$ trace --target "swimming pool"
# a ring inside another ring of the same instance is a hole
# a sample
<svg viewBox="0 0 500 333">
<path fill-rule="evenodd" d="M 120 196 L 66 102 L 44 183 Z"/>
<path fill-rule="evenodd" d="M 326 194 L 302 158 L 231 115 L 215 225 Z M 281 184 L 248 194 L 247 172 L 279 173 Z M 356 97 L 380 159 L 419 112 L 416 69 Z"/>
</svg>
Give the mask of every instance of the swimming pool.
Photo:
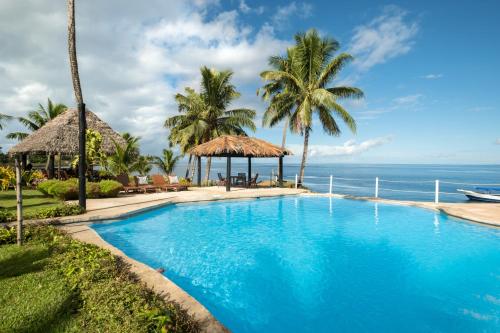
<svg viewBox="0 0 500 333">
<path fill-rule="evenodd" d="M 194 297 L 231 331 L 238 332 L 491 332 L 500 331 L 500 230 L 464 222 L 432 211 L 417 208 L 344 199 L 299 196 L 281 198 L 170 205 L 116 222 L 92 225 L 101 237 L 131 257 L 155 268 L 164 267 L 166 276 Z"/>
</svg>

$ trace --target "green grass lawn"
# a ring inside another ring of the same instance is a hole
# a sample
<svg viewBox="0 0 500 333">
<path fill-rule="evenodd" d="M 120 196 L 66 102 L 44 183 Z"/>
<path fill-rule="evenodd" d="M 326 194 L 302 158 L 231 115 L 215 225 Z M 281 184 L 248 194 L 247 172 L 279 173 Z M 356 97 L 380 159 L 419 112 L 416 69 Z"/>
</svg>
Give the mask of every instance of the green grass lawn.
<svg viewBox="0 0 500 333">
<path fill-rule="evenodd" d="M 168 302 L 144 287 L 130 274 L 126 265 L 107 251 L 93 245 L 86 244 L 73 240 L 52 227 L 42 227 L 26 226 L 26 244 L 22 247 L 12 244 L 15 240 L 15 230 L 0 229 L 0 260 L 0 332 L 168 332 L 198 332 L 198 324 L 174 303 Z"/>
<path fill-rule="evenodd" d="M 57 206 L 61 201 L 52 197 L 47 197 L 37 190 L 23 190 L 23 215 L 31 213 L 41 208 L 45 208 Z M 16 210 L 16 194 L 15 190 L 9 190 L 7 191 L 0 191 L 0 208 L 5 208 L 10 211 L 15 212 Z"/>
</svg>

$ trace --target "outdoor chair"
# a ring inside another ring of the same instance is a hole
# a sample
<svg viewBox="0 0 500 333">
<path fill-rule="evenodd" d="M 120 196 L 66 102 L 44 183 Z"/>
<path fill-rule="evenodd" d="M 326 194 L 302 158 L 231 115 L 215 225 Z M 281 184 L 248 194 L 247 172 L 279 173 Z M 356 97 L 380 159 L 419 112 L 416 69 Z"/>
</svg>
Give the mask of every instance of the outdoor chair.
<svg viewBox="0 0 500 333">
<path fill-rule="evenodd" d="M 158 188 L 156 186 L 148 184 L 147 181 L 147 177 L 143 177 L 145 178 L 145 183 L 143 182 L 142 185 L 137 176 L 134 176 L 134 181 L 136 185 L 139 189 L 141 191 L 144 193 L 151 192 L 156 192 Z"/>
<path fill-rule="evenodd" d="M 170 189 L 176 191 L 183 190 L 187 190 L 187 186 L 186 185 L 182 185 L 177 182 L 178 183 L 167 183 L 165 179 L 162 175 L 156 174 L 157 175 L 152 175 L 151 177 L 153 181 L 153 185 L 163 190 L 167 191 Z"/>
<path fill-rule="evenodd" d="M 226 178 L 222 177 L 222 174 L 220 173 L 218 173 L 218 186 L 225 186 L 226 184 L 226 180 L 227 182 Z"/>
<path fill-rule="evenodd" d="M 257 181 L 259 174 L 257 174 L 259 173 L 255 174 L 255 177 L 251 178 L 249 182 L 248 187 L 257 187 Z"/>
<path fill-rule="evenodd" d="M 121 174 L 116 177 L 116 180 L 123 185 L 123 189 L 125 193 L 134 192 L 140 191 L 141 189 L 136 185 L 138 184 L 131 183 L 128 175 L 126 174 Z"/>
</svg>

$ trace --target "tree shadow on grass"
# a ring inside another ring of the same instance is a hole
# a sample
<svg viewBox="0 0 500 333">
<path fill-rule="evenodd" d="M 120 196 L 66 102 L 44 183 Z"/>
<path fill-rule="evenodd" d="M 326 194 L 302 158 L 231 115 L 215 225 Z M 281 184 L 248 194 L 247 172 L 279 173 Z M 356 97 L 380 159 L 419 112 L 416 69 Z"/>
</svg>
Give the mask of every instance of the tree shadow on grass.
<svg viewBox="0 0 500 333">
<path fill-rule="evenodd" d="M 49 257 L 49 251 L 45 248 L 34 248 L 30 249 L 25 249 L 22 252 L 16 253 L 0 261 L 0 280 L 42 270 L 46 263 L 45 259 Z"/>
</svg>

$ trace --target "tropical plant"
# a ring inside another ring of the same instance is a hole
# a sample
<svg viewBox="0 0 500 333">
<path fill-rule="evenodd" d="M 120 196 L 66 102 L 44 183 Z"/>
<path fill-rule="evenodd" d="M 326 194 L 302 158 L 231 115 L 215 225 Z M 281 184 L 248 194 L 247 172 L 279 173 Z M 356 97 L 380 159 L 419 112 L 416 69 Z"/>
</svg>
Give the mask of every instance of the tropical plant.
<svg viewBox="0 0 500 333">
<path fill-rule="evenodd" d="M 3 130 L 3 127 L 6 121 L 11 120 L 13 117 L 6 114 L 4 114 L 0 113 L 0 130 Z"/>
<path fill-rule="evenodd" d="M 177 163 L 181 157 L 180 155 L 176 156 L 174 156 L 174 154 L 172 150 L 168 149 L 163 149 L 163 157 L 154 156 L 153 159 L 154 159 L 154 163 L 164 174 L 168 175 L 172 174 L 175 167 Z"/>
<path fill-rule="evenodd" d="M 138 172 L 140 176 L 144 176 L 148 175 L 152 168 L 152 159 L 154 159 L 150 156 L 146 156 L 140 155 L 131 166 L 131 170 L 134 171 Z"/>
<path fill-rule="evenodd" d="M 30 132 L 34 132 L 43 126 L 49 121 L 53 119 L 62 113 L 67 109 L 66 105 L 60 103 L 54 104 L 48 97 L 47 106 L 45 107 L 39 103 L 37 109 L 29 112 L 26 117 L 21 117 L 17 118 L 19 122 L 23 124 Z M 26 132 L 13 132 L 8 134 L 7 133 L 7 138 L 12 139 L 22 140 L 30 134 Z"/>
<path fill-rule="evenodd" d="M 167 119 L 164 126 L 171 130 L 170 138 L 172 144 L 179 144 L 183 153 L 190 147 L 205 142 L 222 135 L 246 135 L 245 128 L 255 131 L 255 125 L 253 121 L 256 113 L 252 109 L 242 108 L 227 110 L 235 99 L 239 98 L 240 94 L 230 82 L 233 74 L 231 70 L 219 71 L 203 66 L 201 70 L 201 90 L 198 94 L 194 89 L 186 88 L 186 95 L 178 94 L 175 97 L 181 115 L 175 116 Z M 206 168 L 206 179 L 209 179 L 211 163 L 211 158 L 208 158 Z"/>
<path fill-rule="evenodd" d="M 134 171 L 132 166 L 136 162 L 137 158 L 135 154 L 136 152 L 136 143 L 131 141 L 127 142 L 124 146 L 119 145 L 116 141 L 112 140 L 115 147 L 115 153 L 107 157 L 107 163 L 109 172 L 116 176 L 122 174 L 128 174 Z"/>
<path fill-rule="evenodd" d="M 136 137 L 127 132 L 125 132 L 121 134 L 122 137 L 126 142 L 131 144 L 131 154 L 135 156 L 135 157 L 139 157 L 139 143 L 140 137 Z"/>
<path fill-rule="evenodd" d="M 86 132 L 86 150 L 85 148 L 87 166 L 86 164 L 87 175 L 92 176 L 94 166 L 98 165 L 105 170 L 107 169 L 107 159 L 106 155 L 102 149 L 102 145 L 103 139 L 101 134 L 97 131 L 91 129 L 87 129 Z M 72 162 L 73 169 L 74 167 L 75 169 L 79 162 L 79 156 L 75 156 Z"/>
<path fill-rule="evenodd" d="M 273 105 L 265 121 L 271 126 L 289 117 L 290 121 L 290 130 L 294 133 L 299 133 L 304 136 L 304 144 L 298 184 L 302 184 L 308 151 L 310 133 L 312 129 L 313 115 L 317 116 L 326 134 L 337 136 L 341 134 L 341 130 L 334 117 L 339 117 L 354 134 L 356 130 L 356 122 L 348 112 L 337 101 L 346 98 L 361 98 L 364 94 L 359 88 L 344 86 L 331 87 L 330 84 L 345 65 L 353 59 L 351 55 L 342 53 L 334 57 L 334 53 L 339 49 L 340 45 L 336 40 L 329 38 L 321 38 L 316 30 L 312 29 L 305 33 L 300 33 L 295 36 L 295 44 L 284 59 L 276 58 L 277 63 L 283 62 L 288 67 L 265 71 L 261 73 L 261 77 L 269 83 L 274 84 L 274 90 L 269 86 L 264 86 L 264 91 L 268 91 Z"/>
<path fill-rule="evenodd" d="M 16 178 L 15 177 L 15 173 L 12 167 L 6 166 L 4 167 L 0 166 L 0 190 L 4 191 L 9 189 L 9 187 L 14 186 Z"/>
</svg>

